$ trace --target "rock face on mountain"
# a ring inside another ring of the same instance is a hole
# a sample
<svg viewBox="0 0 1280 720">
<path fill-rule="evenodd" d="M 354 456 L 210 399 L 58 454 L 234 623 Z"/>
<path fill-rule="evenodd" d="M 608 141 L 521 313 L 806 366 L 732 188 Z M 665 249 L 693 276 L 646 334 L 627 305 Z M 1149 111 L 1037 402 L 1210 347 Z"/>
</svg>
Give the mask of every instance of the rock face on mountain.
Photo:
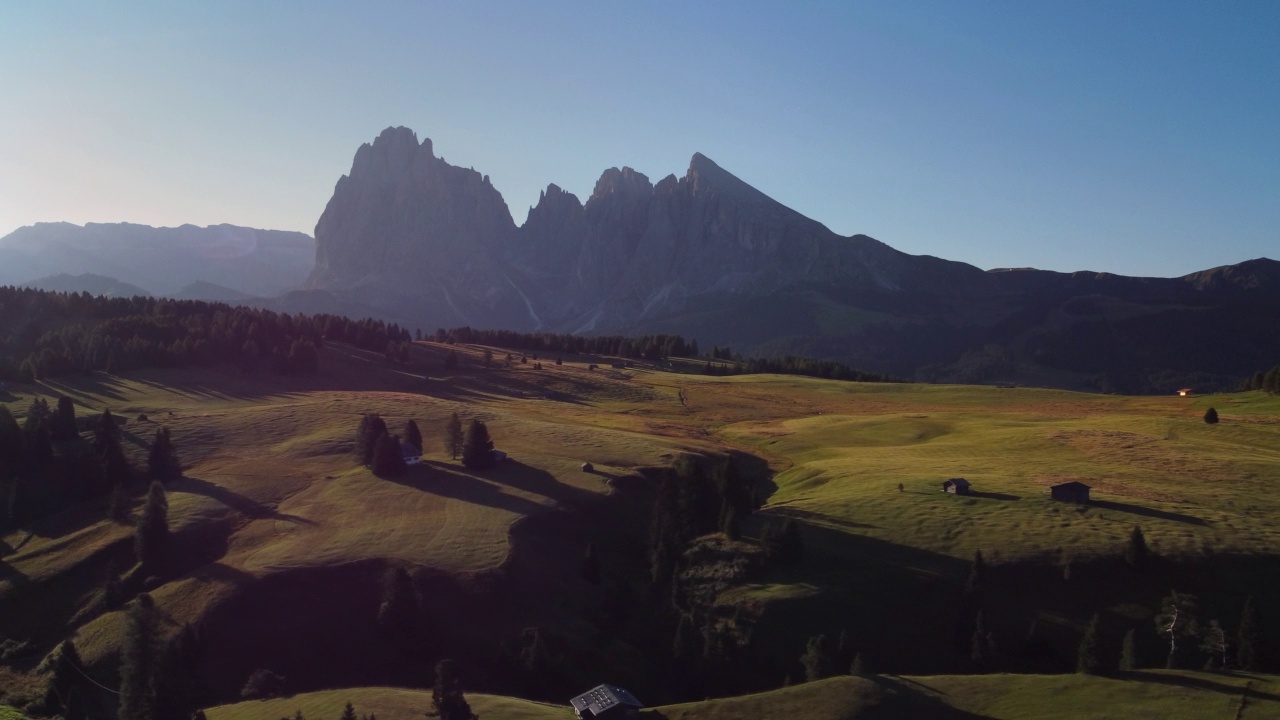
<svg viewBox="0 0 1280 720">
<path fill-rule="evenodd" d="M 175 228 L 160 228 L 126 223 L 102 224 L 41 223 L 24 227 L 0 239 L 0 284 L 20 284 L 60 273 L 72 275 L 95 274 L 138 287 L 154 295 L 172 295 L 195 282 L 214 283 L 248 295 L 273 296 L 299 286 L 305 280 L 314 262 L 315 243 L 304 233 L 262 230 L 226 225 L 203 227 L 185 225 Z"/>
<path fill-rule="evenodd" d="M 342 177 L 316 227 L 317 240 L 315 266 L 306 286 L 333 290 L 389 308 L 410 310 L 425 303 L 439 307 L 439 316 L 458 323 L 499 324 L 506 319 L 514 287 L 501 258 L 516 229 L 503 198 L 486 177 L 474 171 L 453 166 L 433 154 L 430 139 L 419 143 L 413 132 L 403 127 L 386 129 L 372 144 L 365 144 L 357 151 L 350 174 Z"/>
<path fill-rule="evenodd" d="M 1201 336 L 1223 341 L 1222 332 L 1208 332 L 1243 303 L 1253 308 L 1231 327 L 1253 333 L 1280 329 L 1280 308 L 1262 303 L 1280 293 L 1280 264 L 1262 260 L 1176 279 L 1129 278 L 1095 273 L 1064 274 L 1032 270 L 984 271 L 962 263 L 901 253 L 868 236 L 842 237 L 770 198 L 698 153 L 682 177 L 668 176 L 656 183 L 629 168 L 605 170 L 585 203 L 552 183 L 517 228 L 501 195 L 482 174 L 450 165 L 407 128 L 390 128 L 358 150 L 350 173 L 341 178 L 316 228 L 316 264 L 306 287 L 427 329 L 460 325 L 560 332 L 672 332 L 756 354 L 794 353 L 834 358 L 869 369 L 925 378 L 970 381 L 1023 378 L 1044 384 L 1103 385 L 1124 390 L 1125 376 L 1166 374 L 1168 383 L 1186 382 L 1189 373 L 1224 382 L 1226 377 L 1275 364 L 1280 340 L 1224 341 L 1239 351 L 1211 357 L 1195 344 Z"/>
</svg>

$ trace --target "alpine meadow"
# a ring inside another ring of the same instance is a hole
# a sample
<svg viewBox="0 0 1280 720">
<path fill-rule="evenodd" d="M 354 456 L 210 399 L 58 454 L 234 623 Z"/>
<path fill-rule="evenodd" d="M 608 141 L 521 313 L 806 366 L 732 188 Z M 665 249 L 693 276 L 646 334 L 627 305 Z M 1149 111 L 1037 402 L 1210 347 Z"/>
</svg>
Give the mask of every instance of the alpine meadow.
<svg viewBox="0 0 1280 720">
<path fill-rule="evenodd" d="M 1280 718 L 1280 262 L 1275 261 L 1280 58 L 1274 6 L 1048 4 L 996 8 L 928 1 L 835 6 L 526 4 L 103 6 L 78 2 L 0 9 L 0 26 L 16 29 L 0 56 L 13 71 L 0 140 L 0 720 L 1007 720 Z"/>
</svg>

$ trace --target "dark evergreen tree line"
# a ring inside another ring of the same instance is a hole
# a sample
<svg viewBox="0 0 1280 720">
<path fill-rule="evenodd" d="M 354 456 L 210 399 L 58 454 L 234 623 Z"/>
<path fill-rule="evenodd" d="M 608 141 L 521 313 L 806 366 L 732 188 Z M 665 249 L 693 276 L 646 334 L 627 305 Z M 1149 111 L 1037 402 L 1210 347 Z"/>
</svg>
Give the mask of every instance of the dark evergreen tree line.
<svg viewBox="0 0 1280 720">
<path fill-rule="evenodd" d="M 593 354 L 657 361 L 671 357 L 696 357 L 698 353 L 697 341 L 687 341 L 679 335 L 646 335 L 634 337 L 614 336 L 590 336 L 544 333 L 522 333 L 504 330 L 479 330 L 468 327 L 460 327 L 447 330 L 437 329 L 434 338 L 437 342 L 487 345 L 532 353 Z"/>
<path fill-rule="evenodd" d="M 331 316 L 291 315 L 218 303 L 140 297 L 126 298 L 95 297 L 84 293 L 58 293 L 0 286 L 0 366 L 0 379 L 25 380 L 100 370 L 112 372 L 148 367 L 229 365 L 251 368 L 263 367 L 281 373 L 308 373 L 317 371 L 319 349 L 327 336 L 349 343 L 351 337 L 382 350 L 393 332 L 397 339 L 407 339 L 406 332 L 376 320 L 355 321 Z"/>
<path fill-rule="evenodd" d="M 1270 394 L 1280 394 L 1280 364 L 1277 365 L 1266 371 L 1260 371 L 1245 380 L 1241 388 L 1243 390 L 1262 390 Z"/>
<path fill-rule="evenodd" d="M 779 358 L 766 359 L 756 358 L 738 358 L 731 364 L 719 364 L 708 361 L 703 369 L 705 374 L 715 376 L 725 376 L 745 374 L 775 374 L 794 375 L 836 380 L 863 382 L 900 382 L 900 380 L 885 375 L 857 370 L 835 361 L 789 356 Z"/>
</svg>

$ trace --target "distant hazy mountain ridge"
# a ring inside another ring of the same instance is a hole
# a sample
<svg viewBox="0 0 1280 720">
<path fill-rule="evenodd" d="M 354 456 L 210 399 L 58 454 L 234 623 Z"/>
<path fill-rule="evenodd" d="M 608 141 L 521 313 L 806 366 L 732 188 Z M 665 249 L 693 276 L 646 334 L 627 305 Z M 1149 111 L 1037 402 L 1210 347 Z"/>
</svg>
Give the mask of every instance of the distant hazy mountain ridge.
<svg viewBox="0 0 1280 720">
<path fill-rule="evenodd" d="M 314 265 L 315 242 L 303 233 L 254 229 L 229 225 L 160 228 L 126 223 L 112 224 L 91 223 L 81 226 L 68 223 L 41 223 L 24 227 L 0 239 L 0 284 L 22 284 L 57 274 L 80 275 L 88 272 L 140 288 L 153 295 L 176 295 L 196 283 L 207 283 L 249 296 L 275 296 L 301 285 Z"/>
</svg>

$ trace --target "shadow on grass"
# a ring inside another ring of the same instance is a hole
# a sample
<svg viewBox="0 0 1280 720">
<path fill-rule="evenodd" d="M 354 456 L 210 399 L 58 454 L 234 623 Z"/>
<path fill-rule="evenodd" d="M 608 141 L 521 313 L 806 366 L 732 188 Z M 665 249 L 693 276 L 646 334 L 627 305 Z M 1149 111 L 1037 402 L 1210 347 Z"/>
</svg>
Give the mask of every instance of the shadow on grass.
<svg viewBox="0 0 1280 720">
<path fill-rule="evenodd" d="M 878 529 L 879 526 L 847 520 L 812 511 L 782 506 L 778 506 L 773 509 L 771 513 L 785 518 L 795 519 L 807 523 L 812 527 L 824 526 L 848 530 L 869 529 Z"/>
<path fill-rule="evenodd" d="M 1272 693 L 1260 692 L 1255 689 L 1232 685 L 1201 677 L 1194 677 L 1177 674 L 1170 674 L 1139 671 L 1131 671 L 1120 675 L 1125 679 L 1214 692 L 1236 696 L 1241 695 L 1246 695 L 1251 699 L 1257 699 L 1273 701 L 1280 701 L 1280 695 Z M 1222 672 L 1221 676 L 1227 678 L 1241 678 L 1246 676 Z"/>
<path fill-rule="evenodd" d="M 1021 496 L 1004 493 L 998 493 L 974 491 L 971 490 L 968 494 L 968 496 L 982 499 L 986 499 L 1002 501 L 1013 501 L 1022 500 Z"/>
<path fill-rule="evenodd" d="M 886 695 L 880 707 L 872 711 L 867 717 L 904 718 L 910 717 L 943 720 L 990 720 L 990 716 L 975 714 L 949 705 L 934 695 L 936 691 L 922 684 L 901 677 L 891 676 L 873 676 L 868 679 L 875 683 Z"/>
<path fill-rule="evenodd" d="M 125 385 L 112 376 L 96 372 L 88 376 L 79 376 L 73 381 L 46 379 L 41 380 L 37 384 L 46 394 L 69 397 L 87 407 L 92 407 L 105 398 L 124 401 L 125 397 L 120 390 Z"/>
<path fill-rule="evenodd" d="M 387 479 L 392 482 L 425 492 L 468 503 L 500 509 L 524 516 L 546 509 L 544 505 L 524 497 L 504 492 L 497 483 L 441 463 L 429 463 L 412 467 L 402 476 Z"/>
<path fill-rule="evenodd" d="M 279 520 L 304 525 L 317 525 L 315 521 L 299 516 L 281 513 L 277 509 L 205 480 L 187 476 L 171 484 L 169 490 L 203 495 L 219 502 L 231 509 L 251 518 Z"/>
<path fill-rule="evenodd" d="M 1206 521 L 1200 518 L 1185 514 L 1158 510 L 1137 505 L 1103 500 L 1092 500 L 1088 507 L 1096 508 L 1100 510 L 1110 510 L 1128 513 L 1141 516 L 1195 525 L 1207 525 Z"/>
</svg>

